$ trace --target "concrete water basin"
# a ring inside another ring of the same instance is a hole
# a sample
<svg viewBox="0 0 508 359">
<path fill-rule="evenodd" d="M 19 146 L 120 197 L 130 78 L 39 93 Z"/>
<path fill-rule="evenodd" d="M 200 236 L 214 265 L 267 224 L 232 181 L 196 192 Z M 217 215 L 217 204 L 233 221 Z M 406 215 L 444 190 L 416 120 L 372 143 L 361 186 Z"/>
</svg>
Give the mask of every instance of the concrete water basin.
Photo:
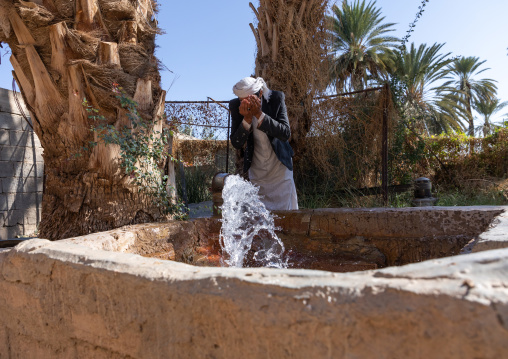
<svg viewBox="0 0 508 359">
<path fill-rule="evenodd" d="M 209 217 L 190 221 L 138 225 L 55 242 L 38 239 L 28 240 L 11 249 L 0 249 L 0 358 L 356 358 L 508 358 L 508 215 L 506 207 L 473 207 L 453 208 L 435 207 L 412 209 L 333 209 L 279 213 L 280 235 L 290 253 L 292 266 L 323 270 L 212 267 L 219 262 L 218 237 L 220 222 Z"/>
</svg>

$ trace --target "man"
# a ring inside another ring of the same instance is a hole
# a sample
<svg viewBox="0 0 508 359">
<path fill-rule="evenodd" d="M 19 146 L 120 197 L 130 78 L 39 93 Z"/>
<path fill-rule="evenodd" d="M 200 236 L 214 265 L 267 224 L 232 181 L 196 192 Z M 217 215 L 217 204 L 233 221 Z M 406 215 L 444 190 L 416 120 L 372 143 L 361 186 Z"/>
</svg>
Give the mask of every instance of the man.
<svg viewBox="0 0 508 359">
<path fill-rule="evenodd" d="M 263 78 L 246 77 L 234 85 L 233 91 L 238 98 L 231 100 L 229 104 L 232 120 L 231 144 L 236 148 L 241 150 L 246 142 L 243 171 L 248 174 L 250 181 L 260 188 L 259 192 L 262 201 L 268 210 L 291 210 L 298 209 L 297 196 L 293 176 L 293 151 L 288 141 L 291 134 L 283 92 L 269 90 Z"/>
</svg>

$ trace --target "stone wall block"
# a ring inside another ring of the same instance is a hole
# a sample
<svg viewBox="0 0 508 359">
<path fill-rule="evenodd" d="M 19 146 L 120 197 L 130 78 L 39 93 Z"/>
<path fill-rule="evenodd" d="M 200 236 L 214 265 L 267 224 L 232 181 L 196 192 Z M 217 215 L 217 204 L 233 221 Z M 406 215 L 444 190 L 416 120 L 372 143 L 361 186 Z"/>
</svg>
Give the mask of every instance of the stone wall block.
<svg viewBox="0 0 508 359">
<path fill-rule="evenodd" d="M 36 193 L 29 193 L 19 192 L 17 193 L 10 193 L 6 194 L 7 196 L 8 205 L 10 210 L 20 209 L 24 209 L 30 207 L 30 201 L 34 198 L 31 196 L 35 197 Z"/>
<path fill-rule="evenodd" d="M 422 212 L 413 212 L 414 208 L 413 210 L 403 212 L 400 217 L 401 225 L 405 229 L 404 233 L 399 233 L 399 235 L 405 235 L 410 238 L 415 238 L 421 236 L 425 233 L 428 224 L 422 220 Z"/>
<path fill-rule="evenodd" d="M 7 214 L 4 221 L 4 226 L 9 226 L 7 227 L 18 225 L 23 225 L 24 221 L 24 217 L 25 211 L 23 210 L 10 210 Z"/>
<path fill-rule="evenodd" d="M 473 252 L 476 252 L 508 247 L 508 210 L 497 217 L 493 224 L 483 233 L 479 237 L 478 242 L 473 249 Z M 508 321 L 504 322 L 508 324 Z"/>
<path fill-rule="evenodd" d="M 407 236 L 406 229 L 404 224 L 405 213 L 401 211 L 384 210 L 382 211 L 375 209 L 372 213 L 373 218 L 377 219 L 377 224 L 376 231 L 368 236 L 385 237 L 392 237 Z M 370 228 L 369 221 L 363 221 L 366 228 Z"/>
<path fill-rule="evenodd" d="M 31 134 L 33 133 L 33 143 L 32 141 L 32 137 L 30 140 L 30 146 L 34 146 L 41 151 L 42 151 L 42 146 L 40 140 L 36 134 L 35 133 L 34 134 L 30 128 L 30 132 Z"/>
<path fill-rule="evenodd" d="M 31 120 L 31 116 L 30 118 L 29 112 L 25 112 L 26 117 L 27 115 L 28 123 L 27 120 L 22 116 L 21 115 L 22 125 L 22 130 L 25 131 L 32 131 L 33 125 L 32 121 Z"/>
<path fill-rule="evenodd" d="M 43 178 L 34 177 L 22 178 L 18 177 L 14 178 L 2 178 L 1 180 L 3 193 L 15 193 L 22 192 L 29 193 L 38 192 L 42 192 L 43 182 Z"/>
<path fill-rule="evenodd" d="M 376 209 L 372 209 L 367 211 L 364 215 L 358 218 L 357 224 L 358 232 L 358 236 L 366 237 L 373 236 L 378 236 L 382 237 L 393 231 L 391 224 L 387 220 L 388 213 L 384 212 L 380 212 Z"/>
<path fill-rule="evenodd" d="M 0 211 L 8 211 L 10 206 L 9 205 L 8 199 L 8 195 L 4 193 L 0 193 Z"/>
<path fill-rule="evenodd" d="M 24 178 L 29 177 L 43 177 L 44 172 L 44 168 L 43 163 L 39 162 L 12 162 L 14 169 L 15 177 L 20 177 Z"/>
<path fill-rule="evenodd" d="M 312 215 L 310 221 L 309 229 L 309 233 L 310 237 L 319 237 L 325 235 L 329 235 L 329 220 L 328 215 L 325 210 L 315 210 Z"/>
<path fill-rule="evenodd" d="M 14 146 L 6 145 L 2 145 L 0 148 L 0 161 L 23 161 L 25 160 L 25 156 L 26 148 L 19 148 Z"/>
<path fill-rule="evenodd" d="M 19 93 L 18 97 L 23 107 L 22 111 L 18 108 L 14 92 L 4 89 L 0 89 L 0 211 L 3 211 L 0 235 L 2 239 L 11 238 L 32 232 L 36 229 L 40 216 L 40 209 L 42 205 L 43 178 L 44 168 L 41 143 L 22 113 L 27 116 L 30 123 L 29 112 L 23 104 Z M 0 352 L 0 359 L 3 358 Z"/>
<path fill-rule="evenodd" d="M 10 143 L 12 146 L 25 147 L 30 146 L 32 145 L 30 133 L 29 131 L 9 131 Z"/>
<path fill-rule="evenodd" d="M 0 146 L 9 146 L 10 144 L 10 142 L 9 131 L 5 129 L 1 129 L 0 127 Z"/>
<path fill-rule="evenodd" d="M 14 98 L 14 93 L 10 90 L 2 88 L 0 88 L 0 112 L 15 113 L 16 108 Z"/>
<path fill-rule="evenodd" d="M 15 177 L 14 163 L 7 161 L 0 161 L 0 178 L 8 178 Z"/>
<path fill-rule="evenodd" d="M 314 210 L 302 210 L 297 212 L 289 211 L 281 211 L 275 212 L 276 217 L 274 221 L 276 227 L 283 227 L 283 232 L 288 234 L 295 233 L 307 233 L 310 228 L 311 217 Z"/>
<path fill-rule="evenodd" d="M 39 212 L 38 214 L 28 215 L 30 216 L 25 216 L 24 221 L 25 227 L 25 231 L 32 233 L 36 230 L 38 225 L 39 225 L 41 218 L 41 213 Z"/>
<path fill-rule="evenodd" d="M 28 163 L 39 162 L 43 162 L 42 152 L 41 148 L 25 147 L 21 147 L 6 145 L 0 147 L 0 161 L 26 162 Z"/>
<path fill-rule="evenodd" d="M 424 218 L 422 220 L 429 224 L 426 229 L 427 235 L 431 236 L 434 235 L 439 235 L 440 233 L 444 233 L 444 229 L 446 226 L 441 222 L 447 218 L 447 214 L 445 209 L 445 211 L 434 212 L 426 211 L 422 213 Z M 450 233 L 449 221 L 447 224 Z"/>
<path fill-rule="evenodd" d="M 320 237 L 333 236 L 337 238 L 346 238 L 358 235 L 364 235 L 365 229 L 364 231 L 362 222 L 365 215 L 360 212 L 353 210 L 344 211 L 339 209 L 318 209 L 313 212 L 310 224 L 310 237 Z"/>
<path fill-rule="evenodd" d="M 7 204 L 9 209 L 28 210 L 26 209 L 36 208 L 37 206 L 41 207 L 42 201 L 42 193 L 34 192 L 17 192 L 19 193 L 3 194 L 7 196 Z"/>
<path fill-rule="evenodd" d="M 16 238 L 16 236 L 23 235 L 24 231 L 24 229 L 23 225 L 15 225 L 13 226 L 8 226 L 10 227 L 4 226 L 0 226 L 0 239 L 4 239 L 3 240 L 7 239 Z"/>
<path fill-rule="evenodd" d="M 333 274 L 321 271 L 269 270 L 262 268 L 200 268 L 127 254 L 106 252 L 58 241 L 31 240 L 0 256 L 0 326 L 15 337 L 0 350 L 14 358 L 195 358 L 355 358 L 440 358 L 444 359 L 477 358 L 491 359 L 505 358 L 508 351 L 508 332 L 505 328 L 508 298 L 504 286 L 508 265 L 508 250 L 460 256 L 382 270 L 341 274 Z"/>
<path fill-rule="evenodd" d="M 339 216 L 335 216 L 335 236 L 339 236 L 339 234 L 345 237 L 349 237 L 358 235 L 357 219 L 356 221 L 357 214 L 355 212 L 351 213 L 346 212 Z"/>
<path fill-rule="evenodd" d="M 2 111 L 2 109 L 0 109 L 0 129 L 13 130 L 22 130 L 22 122 L 26 121 L 21 117 L 21 116 Z"/>
</svg>

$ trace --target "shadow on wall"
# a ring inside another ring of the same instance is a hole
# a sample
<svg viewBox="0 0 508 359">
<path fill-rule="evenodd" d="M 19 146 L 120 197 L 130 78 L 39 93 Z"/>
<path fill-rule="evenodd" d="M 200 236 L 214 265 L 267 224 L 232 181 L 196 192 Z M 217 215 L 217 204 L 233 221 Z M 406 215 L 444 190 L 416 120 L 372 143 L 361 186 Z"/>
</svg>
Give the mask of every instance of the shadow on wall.
<svg viewBox="0 0 508 359">
<path fill-rule="evenodd" d="M 23 117 L 16 104 L 13 91 L 0 88 L 0 239 L 7 239 L 22 236 L 33 236 L 36 232 L 40 221 L 42 202 L 44 165 L 42 157 L 42 148 L 39 140 L 31 127 Z M 23 104 L 23 110 L 25 114 L 29 113 Z M 17 98 L 23 103 L 19 93 Z"/>
</svg>

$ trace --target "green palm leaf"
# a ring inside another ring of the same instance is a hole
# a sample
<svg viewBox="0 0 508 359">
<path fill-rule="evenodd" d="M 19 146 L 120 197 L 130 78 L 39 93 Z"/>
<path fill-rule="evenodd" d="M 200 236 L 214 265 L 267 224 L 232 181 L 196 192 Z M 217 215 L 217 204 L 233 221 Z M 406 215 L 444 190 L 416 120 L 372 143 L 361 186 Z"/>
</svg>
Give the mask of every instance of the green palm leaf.
<svg viewBox="0 0 508 359">
<path fill-rule="evenodd" d="M 474 117 L 472 111 L 472 107 L 474 103 L 480 101 L 482 98 L 494 100 L 498 88 L 495 84 L 495 80 L 486 78 L 478 80 L 475 78 L 479 75 L 490 68 L 480 68 L 487 60 L 480 61 L 478 57 L 461 57 L 452 62 L 444 71 L 444 78 L 448 80 L 441 86 L 437 90 L 439 94 L 447 94 L 454 95 L 460 102 L 464 114 L 468 124 L 468 135 L 474 136 Z"/>
<path fill-rule="evenodd" d="M 366 4 L 365 0 L 355 1 L 351 4 L 345 0 L 340 7 L 335 4 L 332 8 L 333 16 L 327 17 L 331 36 L 331 51 L 330 84 L 334 85 L 337 91 L 362 89 L 366 87 L 370 79 L 379 79 L 387 73 L 389 59 L 388 55 L 400 39 L 386 35 L 393 30 L 393 23 L 383 23 L 385 18 L 381 16 L 381 10 L 375 7 L 375 0 Z"/>
</svg>

